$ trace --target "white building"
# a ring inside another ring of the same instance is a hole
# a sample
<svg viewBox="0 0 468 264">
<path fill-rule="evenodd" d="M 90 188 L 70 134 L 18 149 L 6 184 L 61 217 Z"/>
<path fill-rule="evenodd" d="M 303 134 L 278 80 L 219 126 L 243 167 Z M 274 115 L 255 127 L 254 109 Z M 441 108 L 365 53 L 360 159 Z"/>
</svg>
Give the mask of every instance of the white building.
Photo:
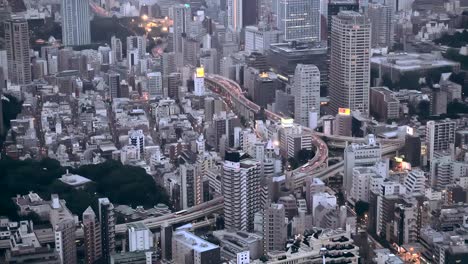
<svg viewBox="0 0 468 264">
<path fill-rule="evenodd" d="M 354 143 L 346 147 L 344 151 L 344 173 L 343 186 L 345 191 L 348 195 L 351 193 L 351 189 L 353 185 L 353 168 L 360 166 L 372 166 L 380 160 L 382 155 L 382 152 L 380 143 L 377 143 L 374 135 L 367 135 L 367 142 L 363 144 L 358 144 Z"/>
<path fill-rule="evenodd" d="M 243 0 L 227 0 L 228 17 L 227 20 L 228 28 L 234 32 L 239 32 L 242 30 L 243 26 L 242 14 L 243 8 Z"/>
<path fill-rule="evenodd" d="M 320 114 L 320 73 L 318 68 L 314 65 L 297 64 L 293 80 L 292 93 L 294 97 L 294 116 L 296 123 L 307 127 L 316 128 L 311 126 L 314 122 L 316 127 L 317 121 L 311 120 L 311 113 Z"/>
<path fill-rule="evenodd" d="M 194 94 L 197 96 L 203 96 L 205 93 L 205 84 L 204 79 L 205 75 L 205 71 L 203 67 L 198 67 L 200 68 L 197 68 L 193 76 L 194 82 Z"/>
<path fill-rule="evenodd" d="M 355 202 L 360 201 L 369 202 L 370 182 L 371 178 L 376 175 L 375 170 L 371 167 L 355 167 L 352 171 L 352 186 L 350 194 L 350 198 Z"/>
<path fill-rule="evenodd" d="M 128 238 L 129 252 L 140 251 L 144 251 L 153 248 L 154 242 L 153 234 L 143 223 L 139 222 L 127 224 L 128 232 Z"/>
<path fill-rule="evenodd" d="M 258 52 L 263 53 L 270 48 L 270 44 L 273 44 L 282 42 L 283 34 L 281 31 L 277 30 L 262 29 L 258 27 L 254 26 L 247 26 L 245 29 L 245 46 L 244 50 L 250 53 L 254 51 Z"/>
<path fill-rule="evenodd" d="M 412 194 L 423 194 L 425 191 L 425 185 L 426 179 L 425 175 L 423 171 L 418 169 L 413 169 L 413 170 L 409 172 L 404 181 L 404 185 L 406 189 L 406 192 Z"/>
<path fill-rule="evenodd" d="M 183 67 L 184 51 L 184 46 L 183 44 L 184 40 L 184 36 L 190 32 L 190 25 L 192 20 L 191 15 L 191 10 L 190 5 L 177 4 L 173 6 L 169 9 L 169 16 L 173 21 L 172 34 L 173 32 L 173 51 L 175 54 L 175 63 L 177 67 Z"/>
<path fill-rule="evenodd" d="M 89 0 L 61 0 L 62 26 L 62 41 L 65 46 L 71 46 L 86 45 L 91 43 L 90 24 L 90 13 Z"/>
<path fill-rule="evenodd" d="M 128 143 L 131 145 L 136 146 L 139 150 L 139 154 L 138 159 L 139 159 L 144 156 L 145 140 L 145 136 L 143 132 L 143 130 L 130 130 L 128 133 Z"/>
<path fill-rule="evenodd" d="M 451 144 L 455 143 L 455 133 L 456 125 L 455 121 L 451 121 L 450 119 L 439 121 L 428 121 L 426 125 L 426 141 L 428 154 L 428 158 L 431 162 L 434 158 L 435 152 L 442 151 L 450 149 Z"/>
<path fill-rule="evenodd" d="M 394 38 L 393 15 L 393 11 L 391 7 L 387 5 L 377 4 L 369 4 L 368 12 L 369 18 L 372 24 L 372 30 L 371 41 L 372 47 L 377 48 L 390 48 L 393 46 Z"/>
</svg>

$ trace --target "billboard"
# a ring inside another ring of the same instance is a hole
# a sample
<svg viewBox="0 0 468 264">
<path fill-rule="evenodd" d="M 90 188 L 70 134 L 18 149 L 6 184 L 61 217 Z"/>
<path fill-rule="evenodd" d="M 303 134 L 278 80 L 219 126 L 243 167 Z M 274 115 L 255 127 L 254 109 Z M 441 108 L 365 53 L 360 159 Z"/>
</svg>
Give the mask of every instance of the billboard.
<svg viewBox="0 0 468 264">
<path fill-rule="evenodd" d="M 196 76 L 197 78 L 201 78 L 205 77 L 204 67 L 203 69 L 203 67 L 199 67 L 197 68 L 196 69 Z"/>
<path fill-rule="evenodd" d="M 351 113 L 349 108 L 339 108 L 338 110 L 338 114 L 343 115 L 350 115 Z"/>
</svg>

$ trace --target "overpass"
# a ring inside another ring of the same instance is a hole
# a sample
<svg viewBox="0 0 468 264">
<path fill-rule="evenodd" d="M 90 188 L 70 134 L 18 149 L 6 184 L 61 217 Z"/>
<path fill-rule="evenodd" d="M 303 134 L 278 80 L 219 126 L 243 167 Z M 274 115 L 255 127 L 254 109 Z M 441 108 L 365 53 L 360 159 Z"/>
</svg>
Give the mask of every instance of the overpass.
<svg viewBox="0 0 468 264">
<path fill-rule="evenodd" d="M 145 226 L 152 230 L 159 229 L 161 226 L 166 224 L 171 225 L 191 222 L 201 218 L 206 217 L 214 213 L 219 212 L 223 210 L 224 202 L 224 197 L 217 197 L 212 200 L 192 207 L 183 212 L 182 211 L 178 213 L 176 212 L 157 217 L 153 217 L 142 220 L 135 222 L 140 222 L 145 224 Z M 115 234 L 125 234 L 127 231 L 127 224 L 120 224 L 115 226 Z M 199 223 L 194 224 L 196 228 L 199 225 L 203 225 L 202 223 L 212 222 L 206 219 L 205 222 Z"/>
<path fill-rule="evenodd" d="M 212 91 L 221 95 L 228 106 L 232 109 L 239 115 L 249 120 L 254 120 L 256 114 L 260 113 L 261 107 L 246 98 L 240 86 L 234 81 L 218 75 L 210 74 L 205 77 L 206 84 Z M 316 149 L 316 155 L 305 165 L 300 168 L 301 171 L 311 173 L 317 170 L 322 169 L 327 167 L 328 153 L 328 148 L 325 142 L 311 129 L 306 127 L 302 127 L 304 131 L 311 133 L 312 137 L 312 143 Z M 277 123 L 281 121 L 284 116 L 265 109 L 264 110 L 267 119 Z"/>
</svg>

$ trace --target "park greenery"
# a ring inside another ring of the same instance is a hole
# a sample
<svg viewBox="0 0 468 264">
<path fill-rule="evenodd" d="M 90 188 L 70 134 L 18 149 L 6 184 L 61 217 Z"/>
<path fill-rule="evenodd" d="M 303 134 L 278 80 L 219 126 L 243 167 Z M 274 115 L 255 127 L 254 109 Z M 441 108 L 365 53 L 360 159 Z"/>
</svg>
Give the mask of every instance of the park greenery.
<svg viewBox="0 0 468 264">
<path fill-rule="evenodd" d="M 443 35 L 439 38 L 433 41 L 437 44 L 438 44 L 455 48 L 459 48 L 468 44 L 468 29 L 467 31 L 466 29 L 461 32 L 456 32 L 453 34 L 445 34 Z"/>
<path fill-rule="evenodd" d="M 3 142 L 6 136 L 7 132 L 10 128 L 10 122 L 11 120 L 16 118 L 19 113 L 21 112 L 22 106 L 22 102 L 17 99 L 17 98 L 13 96 L 8 94 L 4 94 L 4 97 L 2 101 L 3 123 L 5 130 L 4 128 L 3 134 L 0 134 L 0 151 L 2 148 Z"/>
<path fill-rule="evenodd" d="M 110 160 L 96 165 L 85 165 L 75 169 L 68 168 L 71 173 L 75 173 L 94 181 L 82 190 L 76 190 L 58 180 L 65 173 L 67 168 L 60 166 L 59 162 L 48 158 L 38 161 L 29 159 L 22 161 L 4 157 L 0 162 L 0 185 L 3 190 L 0 194 L 0 200 L 5 201 L 0 204 L 0 215 L 5 215 L 13 219 L 19 219 L 12 198 L 19 194 L 23 195 L 33 191 L 37 193 L 45 200 L 49 200 L 51 194 L 58 194 L 60 198 L 66 200 L 67 206 L 72 213 L 79 215 L 90 205 L 96 210 L 98 197 L 108 197 L 114 204 L 125 204 L 135 206 L 141 205 L 147 208 L 160 203 L 168 204 L 169 199 L 164 189 L 156 184 L 151 176 L 142 168 L 124 165 L 117 161 Z"/>
</svg>

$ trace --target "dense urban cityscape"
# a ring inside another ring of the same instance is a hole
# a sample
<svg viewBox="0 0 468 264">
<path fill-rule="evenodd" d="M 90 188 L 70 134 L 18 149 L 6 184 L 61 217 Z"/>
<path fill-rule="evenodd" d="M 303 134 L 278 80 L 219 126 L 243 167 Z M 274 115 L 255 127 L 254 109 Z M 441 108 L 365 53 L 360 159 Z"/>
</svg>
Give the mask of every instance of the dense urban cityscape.
<svg viewBox="0 0 468 264">
<path fill-rule="evenodd" d="M 468 0 L 0 0 L 0 263 L 49 264 L 243 264 L 368 263 L 385 264 L 428 263 L 447 264 L 468 263 Z"/>
</svg>

